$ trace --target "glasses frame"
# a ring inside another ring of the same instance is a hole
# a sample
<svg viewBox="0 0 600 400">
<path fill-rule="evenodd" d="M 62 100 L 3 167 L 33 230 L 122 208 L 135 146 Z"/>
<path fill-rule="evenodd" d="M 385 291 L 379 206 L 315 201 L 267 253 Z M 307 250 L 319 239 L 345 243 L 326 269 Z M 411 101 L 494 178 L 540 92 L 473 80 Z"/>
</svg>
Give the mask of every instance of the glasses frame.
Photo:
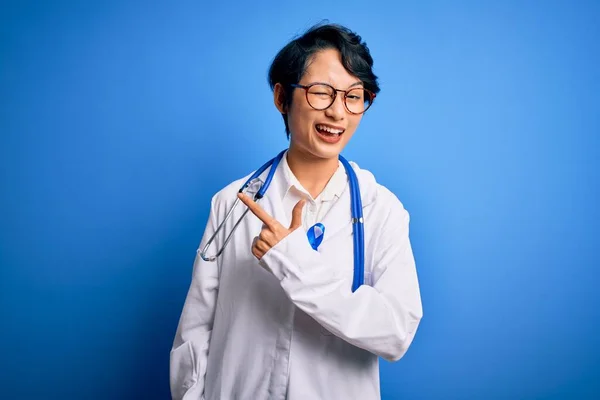
<svg viewBox="0 0 600 400">
<path fill-rule="evenodd" d="M 360 86 L 352 88 L 346 90 L 338 89 L 327 83 L 318 82 L 314 82 L 307 85 L 295 84 L 289 85 L 294 88 L 299 88 L 305 90 L 305 94 L 306 100 L 310 107 L 314 109 L 319 111 L 323 111 L 327 109 L 333 105 L 337 97 L 338 92 L 344 93 L 343 102 L 345 108 L 350 114 L 357 115 L 363 114 L 373 105 L 376 95 L 376 94 L 363 87 Z M 331 103 L 327 107 L 323 108 L 317 108 L 312 105 L 308 99 L 309 89 L 316 85 L 326 86 L 332 89 L 334 94 L 333 94 Z M 371 100 L 369 105 L 361 112 L 357 113 L 350 110 L 346 102 L 348 93 L 349 92 L 357 89 L 361 89 L 366 92 L 371 96 Z"/>
</svg>

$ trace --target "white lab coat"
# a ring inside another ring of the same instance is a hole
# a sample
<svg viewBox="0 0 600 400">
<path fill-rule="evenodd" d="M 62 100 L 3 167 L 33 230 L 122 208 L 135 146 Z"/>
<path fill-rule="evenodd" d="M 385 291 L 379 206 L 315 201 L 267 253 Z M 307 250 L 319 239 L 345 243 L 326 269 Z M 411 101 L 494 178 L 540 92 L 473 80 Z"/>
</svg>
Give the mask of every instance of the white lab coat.
<svg viewBox="0 0 600 400">
<path fill-rule="evenodd" d="M 171 352 L 170 369 L 171 392 L 174 399 L 234 400 L 380 399 L 378 355 L 389 361 L 399 360 L 411 344 L 422 316 L 421 300 L 414 259 L 409 239 L 409 215 L 395 195 L 377 182 L 372 174 L 350 162 L 358 177 L 363 207 L 365 240 L 365 284 L 352 294 L 353 264 L 353 248 L 349 185 L 321 223 L 326 227 L 325 237 L 317 252 L 311 248 L 304 230 L 301 226 L 267 252 L 260 262 L 250 252 L 253 240 L 260 232 L 263 223 L 249 211 L 220 258 L 215 262 L 204 262 L 198 254 L 194 262 L 192 279 Z M 249 175 L 230 184 L 213 197 L 208 222 L 199 249 L 203 247 L 236 199 L 237 192 Z M 281 177 L 281 163 L 266 196 L 260 202 L 261 207 L 285 226 L 290 224 L 291 210 L 284 210 L 279 186 L 273 182 Z M 241 202 L 207 253 L 213 255 L 246 207 Z M 251 186 L 249 193 L 257 192 L 258 184 Z"/>
</svg>

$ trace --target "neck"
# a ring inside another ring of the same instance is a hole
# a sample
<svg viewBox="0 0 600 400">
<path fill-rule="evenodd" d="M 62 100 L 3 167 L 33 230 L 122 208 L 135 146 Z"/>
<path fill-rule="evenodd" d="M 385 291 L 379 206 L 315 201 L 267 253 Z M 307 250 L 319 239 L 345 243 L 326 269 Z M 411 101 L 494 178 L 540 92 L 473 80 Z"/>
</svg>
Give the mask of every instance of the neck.
<svg viewBox="0 0 600 400">
<path fill-rule="evenodd" d="M 311 195 L 314 199 L 322 192 L 329 181 L 338 168 L 339 164 L 338 157 L 330 158 L 319 158 L 302 152 L 297 150 L 291 145 L 287 155 L 287 162 L 292 172 L 301 184 Z"/>
</svg>

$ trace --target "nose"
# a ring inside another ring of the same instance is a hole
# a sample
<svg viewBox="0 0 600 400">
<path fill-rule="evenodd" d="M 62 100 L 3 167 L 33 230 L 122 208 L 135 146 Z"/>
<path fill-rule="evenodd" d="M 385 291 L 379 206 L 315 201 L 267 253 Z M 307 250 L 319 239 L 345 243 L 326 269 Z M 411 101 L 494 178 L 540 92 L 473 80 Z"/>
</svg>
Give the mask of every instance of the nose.
<svg viewBox="0 0 600 400">
<path fill-rule="evenodd" d="M 344 95 L 337 92 L 337 95 L 333 103 L 330 107 L 325 110 L 325 114 L 329 117 L 335 120 L 342 120 L 344 117 L 346 112 L 345 107 L 343 103 L 344 99 Z"/>
</svg>

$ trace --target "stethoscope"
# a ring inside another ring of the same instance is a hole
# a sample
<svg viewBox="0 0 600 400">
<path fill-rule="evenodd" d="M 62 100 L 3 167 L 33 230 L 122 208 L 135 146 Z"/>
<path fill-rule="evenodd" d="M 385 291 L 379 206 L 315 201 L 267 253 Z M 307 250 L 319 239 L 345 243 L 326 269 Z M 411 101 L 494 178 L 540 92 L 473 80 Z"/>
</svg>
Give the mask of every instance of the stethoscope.
<svg viewBox="0 0 600 400">
<path fill-rule="evenodd" d="M 352 288 L 352 292 L 356 291 L 364 282 L 364 223 L 362 211 L 362 205 L 358 180 L 354 170 L 349 163 L 343 156 L 339 155 L 339 159 L 345 168 L 348 177 L 351 196 L 351 211 L 353 230 L 354 266 L 354 274 Z M 278 165 L 286 151 L 284 150 L 274 158 L 270 160 L 255 172 L 244 184 L 240 189 L 238 193 L 243 193 L 267 168 L 271 167 L 266 179 L 258 191 L 254 196 L 254 202 L 263 198 L 270 184 Z M 211 262 L 215 261 L 222 253 L 232 237 L 235 230 L 249 211 L 248 207 L 235 224 L 232 230 L 227 237 L 221 249 L 213 256 L 207 256 L 206 253 L 209 247 L 218 233 L 231 216 L 240 199 L 236 197 L 236 200 L 224 219 L 219 225 L 214 233 L 209 239 L 200 253 L 201 258 L 206 261 Z M 309 232 L 309 240 L 313 240 L 312 239 Z"/>
</svg>

